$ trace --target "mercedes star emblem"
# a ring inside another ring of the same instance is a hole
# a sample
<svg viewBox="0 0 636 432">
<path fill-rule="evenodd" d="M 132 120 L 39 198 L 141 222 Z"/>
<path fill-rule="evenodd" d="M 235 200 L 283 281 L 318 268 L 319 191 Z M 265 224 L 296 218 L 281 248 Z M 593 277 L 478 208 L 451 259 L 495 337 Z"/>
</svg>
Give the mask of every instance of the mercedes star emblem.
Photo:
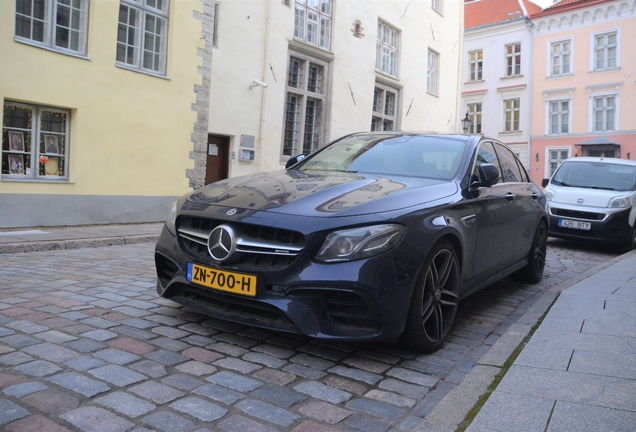
<svg viewBox="0 0 636 432">
<path fill-rule="evenodd" d="M 208 240 L 208 250 L 211 256 L 216 260 L 222 262 L 228 260 L 235 251 L 236 246 L 235 243 L 235 234 L 233 228 L 227 225 L 220 225 L 213 229 Z"/>
</svg>

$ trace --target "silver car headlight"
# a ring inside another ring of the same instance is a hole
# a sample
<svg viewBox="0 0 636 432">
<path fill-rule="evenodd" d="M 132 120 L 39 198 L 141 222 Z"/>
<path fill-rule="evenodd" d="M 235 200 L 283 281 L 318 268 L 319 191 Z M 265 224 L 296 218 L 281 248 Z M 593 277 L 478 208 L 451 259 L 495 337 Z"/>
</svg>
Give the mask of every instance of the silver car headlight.
<svg viewBox="0 0 636 432">
<path fill-rule="evenodd" d="M 544 191 L 544 193 L 546 197 L 547 201 L 553 201 L 554 199 L 554 193 L 551 189 L 547 188 L 545 188 Z"/>
<path fill-rule="evenodd" d="M 176 236 L 176 225 L 175 225 L 177 214 L 177 201 L 175 201 L 172 205 L 169 211 L 168 216 L 165 223 L 166 227 L 170 233 Z"/>
<path fill-rule="evenodd" d="M 336 262 L 351 261 L 375 256 L 388 251 L 393 248 L 400 242 L 404 235 L 405 229 L 402 225 L 392 224 L 387 224 L 336 231 L 329 234 L 323 244 L 315 259 L 321 262 Z"/>
<path fill-rule="evenodd" d="M 609 207 L 612 208 L 627 208 L 631 207 L 631 200 L 629 196 L 625 196 L 623 197 L 616 197 L 610 200 Z"/>
</svg>

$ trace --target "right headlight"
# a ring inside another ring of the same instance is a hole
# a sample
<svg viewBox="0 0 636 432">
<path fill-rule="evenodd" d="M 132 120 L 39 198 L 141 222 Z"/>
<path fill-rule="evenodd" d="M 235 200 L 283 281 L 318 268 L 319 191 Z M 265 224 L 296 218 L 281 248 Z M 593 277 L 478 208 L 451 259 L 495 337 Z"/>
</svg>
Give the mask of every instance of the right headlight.
<svg viewBox="0 0 636 432">
<path fill-rule="evenodd" d="M 612 208 L 628 208 L 632 206 L 630 197 L 628 196 L 624 196 L 622 197 L 616 197 L 610 200 L 609 207 Z"/>
<path fill-rule="evenodd" d="M 175 201 L 172 205 L 169 211 L 168 216 L 165 223 L 166 227 L 170 233 L 176 236 L 176 225 L 175 225 L 177 214 L 177 201 Z"/>
<path fill-rule="evenodd" d="M 401 240 L 406 229 L 401 225 L 393 224 L 387 224 L 342 230 L 333 232 L 328 235 L 323 244 L 315 259 L 321 262 L 336 262 L 351 261 L 371 257 L 385 252 L 396 246 Z"/>
</svg>

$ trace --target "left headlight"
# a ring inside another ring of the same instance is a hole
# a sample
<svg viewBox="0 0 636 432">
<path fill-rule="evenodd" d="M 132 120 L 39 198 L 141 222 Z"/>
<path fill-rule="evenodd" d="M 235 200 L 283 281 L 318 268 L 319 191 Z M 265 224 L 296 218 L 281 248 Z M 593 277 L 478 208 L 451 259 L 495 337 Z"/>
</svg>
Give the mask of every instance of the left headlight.
<svg viewBox="0 0 636 432">
<path fill-rule="evenodd" d="M 165 223 L 168 230 L 171 234 L 176 235 L 176 225 L 175 225 L 177 213 L 177 201 L 175 201 L 172 205 L 169 211 L 168 216 Z"/>
<path fill-rule="evenodd" d="M 315 259 L 321 262 L 339 262 L 356 260 L 371 257 L 385 252 L 396 246 L 401 240 L 404 234 L 405 230 L 403 226 L 395 224 L 387 224 L 336 231 L 329 234 L 323 244 Z"/>
<path fill-rule="evenodd" d="M 609 207 L 612 208 L 627 208 L 631 207 L 631 201 L 629 196 L 625 196 L 623 197 L 617 197 L 610 200 Z"/>
</svg>

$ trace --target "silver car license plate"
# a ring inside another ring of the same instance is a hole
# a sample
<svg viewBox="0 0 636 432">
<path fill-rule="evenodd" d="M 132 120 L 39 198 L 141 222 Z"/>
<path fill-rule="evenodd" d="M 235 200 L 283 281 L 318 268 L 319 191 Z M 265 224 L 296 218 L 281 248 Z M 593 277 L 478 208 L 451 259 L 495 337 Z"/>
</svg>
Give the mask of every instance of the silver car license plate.
<svg viewBox="0 0 636 432">
<path fill-rule="evenodd" d="M 559 227 L 582 230 L 590 230 L 591 228 L 591 223 L 589 222 L 585 222 L 573 220 L 565 219 L 559 219 L 558 223 Z"/>
</svg>

